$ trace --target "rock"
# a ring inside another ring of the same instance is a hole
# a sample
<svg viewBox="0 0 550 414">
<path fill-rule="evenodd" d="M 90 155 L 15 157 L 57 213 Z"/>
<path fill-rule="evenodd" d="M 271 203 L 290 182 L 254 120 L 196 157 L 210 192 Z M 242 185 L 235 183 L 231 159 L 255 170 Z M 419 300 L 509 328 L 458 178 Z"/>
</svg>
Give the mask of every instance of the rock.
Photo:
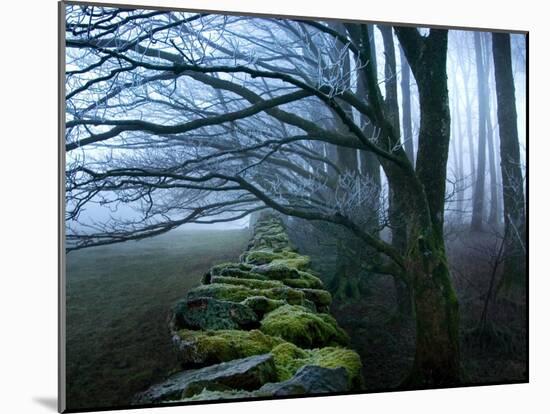
<svg viewBox="0 0 550 414">
<path fill-rule="evenodd" d="M 330 393 L 340 393 L 350 391 L 347 371 L 343 368 L 326 368 L 308 365 L 299 369 L 294 376 L 286 381 L 266 384 L 256 391 L 238 390 L 218 390 L 204 389 L 200 392 L 189 398 L 184 399 L 183 401 L 196 401 L 259 398 L 288 396 L 295 395 L 316 395 Z"/>
<path fill-rule="evenodd" d="M 171 325 L 173 338 L 182 367 L 192 369 L 178 373 L 140 394 L 135 401 L 142 403 L 238 399 L 347 392 L 351 390 L 360 390 L 363 384 L 361 359 L 355 351 L 344 348 L 349 342 L 348 336 L 328 313 L 332 298 L 320 279 L 311 272 L 309 256 L 300 255 L 290 242 L 281 218 L 272 214 L 261 213 L 248 248 L 241 256 L 241 263 L 224 263 L 213 266 L 204 276 L 201 285 L 188 292 L 187 298 L 175 305 Z"/>
<path fill-rule="evenodd" d="M 200 393 L 188 398 L 183 399 L 177 402 L 209 401 L 225 400 L 238 399 L 243 399 L 258 398 L 259 396 L 255 391 L 235 390 L 223 390 L 225 391 L 203 389 Z"/>
<path fill-rule="evenodd" d="M 247 264 L 260 265 L 271 263 L 275 265 L 284 265 L 299 270 L 306 270 L 310 264 L 310 258 L 291 251 L 283 250 L 279 252 L 276 252 L 272 249 L 262 249 L 260 250 L 254 250 L 246 252 L 241 256 L 241 261 Z"/>
<path fill-rule="evenodd" d="M 274 362 L 271 354 L 263 354 L 235 360 L 194 370 L 184 371 L 171 376 L 161 383 L 154 385 L 136 397 L 135 402 L 139 404 L 166 402 L 191 397 L 205 390 L 221 391 L 230 389 L 253 390 L 260 388 L 264 384 L 276 380 Z"/>
<path fill-rule="evenodd" d="M 264 296 L 253 296 L 248 298 L 241 302 L 242 304 L 247 306 L 255 312 L 259 319 L 263 318 L 264 315 L 276 309 L 277 308 L 286 304 L 287 303 L 283 300 L 270 299 Z"/>
<path fill-rule="evenodd" d="M 346 371 L 350 387 L 354 389 L 361 389 L 363 382 L 361 371 L 362 364 L 359 355 L 354 351 L 349 349 L 338 347 L 326 347 L 317 349 L 307 350 L 302 349 L 291 343 L 285 342 L 273 348 L 271 352 L 274 356 L 275 364 L 279 381 L 283 381 L 291 378 L 302 367 L 308 365 L 313 365 L 325 368 L 338 368 L 343 367 Z"/>
<path fill-rule="evenodd" d="M 274 280 L 259 280 L 250 278 L 250 279 L 234 277 L 224 276 L 213 276 L 211 279 L 211 283 L 219 283 L 236 285 L 243 286 L 254 289 L 265 289 L 282 287 L 284 286 L 282 282 Z"/>
<path fill-rule="evenodd" d="M 286 285 L 291 287 L 300 288 L 325 289 L 324 288 L 323 282 L 317 277 L 308 272 L 298 271 L 299 278 L 284 279 L 281 281 Z"/>
<path fill-rule="evenodd" d="M 347 371 L 344 367 L 334 368 L 324 368 L 319 366 L 307 365 L 300 368 L 292 378 L 283 382 L 264 384 L 255 394 L 261 395 L 266 394 L 270 396 L 281 396 L 330 393 L 340 393 L 350 391 Z"/>
<path fill-rule="evenodd" d="M 284 305 L 267 314 L 262 320 L 260 330 L 265 333 L 272 336 L 278 336 L 301 347 L 308 348 L 312 348 L 330 345 L 346 345 L 350 342 L 347 334 L 338 326 L 336 321 L 331 315 L 315 313 L 304 307 L 300 306 Z"/>
<path fill-rule="evenodd" d="M 226 276 L 241 277 L 241 274 L 245 279 L 247 276 L 250 273 L 253 266 L 242 263 L 223 263 L 218 265 L 213 266 L 210 270 L 211 276 Z"/>
<path fill-rule="evenodd" d="M 178 356 L 180 361 L 183 366 L 201 366 L 223 362 L 246 357 L 270 352 L 274 347 L 284 342 L 282 339 L 265 334 L 258 330 L 245 331 L 237 330 L 198 331 L 188 330 L 182 330 L 174 334 L 173 338 L 178 350 Z"/>
<path fill-rule="evenodd" d="M 245 305 L 238 303 L 208 298 L 197 298 L 195 299 L 179 301 L 174 308 L 174 325 L 173 329 L 202 329 L 209 330 L 232 329 L 250 329 L 258 327 L 259 323 L 257 315 L 252 309 Z"/>
<path fill-rule="evenodd" d="M 222 263 L 212 267 L 208 272 L 204 274 L 202 278 L 201 283 L 206 284 L 210 284 L 212 277 L 217 276 L 227 276 L 245 278 L 257 279 L 268 280 L 265 276 L 254 274 L 250 272 L 252 265 L 248 265 L 243 263 Z"/>
<path fill-rule="evenodd" d="M 237 271 L 248 272 L 253 267 L 244 263 L 239 263 L 227 262 L 225 263 L 221 263 L 211 267 L 210 271 L 213 276 L 232 276 L 229 274 L 233 271 Z"/>
<path fill-rule="evenodd" d="M 251 271 L 263 275 L 272 280 L 297 279 L 301 276 L 298 270 L 284 265 L 283 264 L 275 265 L 268 263 L 269 264 L 258 265 L 253 267 Z"/>
<path fill-rule="evenodd" d="M 252 272 L 266 277 L 271 280 L 278 280 L 290 287 L 299 288 L 304 288 L 323 289 L 323 284 L 320 279 L 308 272 L 298 270 L 285 264 L 276 264 L 270 263 L 267 264 L 256 266 L 252 268 Z"/>
<path fill-rule="evenodd" d="M 216 299 L 236 302 L 240 302 L 252 296 L 264 296 L 270 299 L 281 300 L 285 300 L 289 303 L 299 305 L 303 304 L 305 299 L 305 293 L 298 289 L 291 288 L 283 285 L 279 287 L 263 289 L 255 289 L 240 285 L 236 285 L 224 283 L 211 283 L 194 288 L 188 292 L 188 299 L 194 299 L 202 297 L 207 297 Z"/>
<path fill-rule="evenodd" d="M 319 307 L 329 307 L 332 302 L 332 296 L 327 290 L 317 289 L 303 288 L 305 289 L 300 289 L 305 295 L 306 298 L 314 303 Z"/>
</svg>

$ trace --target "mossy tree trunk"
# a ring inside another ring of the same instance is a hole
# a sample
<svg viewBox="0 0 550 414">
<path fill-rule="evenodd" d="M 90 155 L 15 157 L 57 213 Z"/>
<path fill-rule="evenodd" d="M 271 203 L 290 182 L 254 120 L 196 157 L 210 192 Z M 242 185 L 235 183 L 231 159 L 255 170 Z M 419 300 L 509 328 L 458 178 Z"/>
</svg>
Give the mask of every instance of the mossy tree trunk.
<svg viewBox="0 0 550 414">
<path fill-rule="evenodd" d="M 411 207 L 407 220 L 408 228 L 406 263 L 405 268 L 413 290 L 413 298 L 416 315 L 416 350 L 413 369 L 406 383 L 416 386 L 442 386 L 460 383 L 459 317 L 457 300 L 451 281 L 446 255 L 443 233 L 446 174 L 450 135 L 450 118 L 446 67 L 448 31 L 431 29 L 429 36 L 422 37 L 416 29 L 397 27 L 396 32 L 418 85 L 421 117 L 417 158 L 415 174 L 423 191 L 415 191 L 413 186 L 407 185 L 397 189 L 401 198 Z"/>
<path fill-rule="evenodd" d="M 404 385 L 409 386 L 445 386 L 460 383 L 459 321 L 458 302 L 450 278 L 444 247 L 436 235 L 422 235 L 417 238 L 416 246 L 412 246 L 408 258 L 407 266 L 408 274 L 412 279 L 413 293 L 416 321 L 416 348 L 413 368 Z"/>
</svg>

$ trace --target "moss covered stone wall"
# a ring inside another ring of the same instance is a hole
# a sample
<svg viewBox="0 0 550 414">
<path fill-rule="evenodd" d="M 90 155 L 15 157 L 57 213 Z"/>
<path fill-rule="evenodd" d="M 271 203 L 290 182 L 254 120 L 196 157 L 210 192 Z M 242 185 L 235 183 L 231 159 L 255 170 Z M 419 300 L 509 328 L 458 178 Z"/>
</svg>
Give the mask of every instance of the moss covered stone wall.
<svg viewBox="0 0 550 414">
<path fill-rule="evenodd" d="M 242 254 L 238 263 L 226 263 L 214 266 L 204 276 L 201 285 L 193 289 L 174 307 L 170 326 L 180 363 L 178 371 L 163 383 L 154 385 L 136 397 L 135 403 L 167 402 L 259 397 L 300 394 L 317 394 L 355 391 L 361 389 L 361 362 L 357 353 L 348 348 L 349 338 L 329 313 L 331 297 L 321 281 L 311 270 L 309 257 L 299 254 L 290 241 L 281 219 L 274 212 L 264 212 L 257 218 L 247 250 Z"/>
</svg>

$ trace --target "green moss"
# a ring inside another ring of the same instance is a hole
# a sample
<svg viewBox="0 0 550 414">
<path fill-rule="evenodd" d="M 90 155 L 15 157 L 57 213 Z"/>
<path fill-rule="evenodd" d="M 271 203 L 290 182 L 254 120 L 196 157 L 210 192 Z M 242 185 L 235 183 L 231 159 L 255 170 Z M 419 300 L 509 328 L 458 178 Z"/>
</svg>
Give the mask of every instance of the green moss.
<svg viewBox="0 0 550 414">
<path fill-rule="evenodd" d="M 302 288 L 306 288 L 323 289 L 323 284 L 320 279 L 308 272 L 298 270 L 283 263 L 270 263 L 268 264 L 260 265 L 253 268 L 252 272 L 257 273 L 272 280 L 278 280 L 291 287 Z"/>
<path fill-rule="evenodd" d="M 290 379 L 300 367 L 306 364 L 306 362 L 310 356 L 307 351 L 304 350 L 289 342 L 285 342 L 273 348 L 271 352 L 273 354 L 278 380 L 279 381 L 284 381 Z"/>
<path fill-rule="evenodd" d="M 181 330 L 177 332 L 182 344 L 181 348 L 183 363 L 204 364 L 213 364 L 270 352 L 276 346 L 284 342 L 282 339 L 267 335 L 258 330 L 245 331 L 239 330 L 209 330 L 205 331 Z"/>
<path fill-rule="evenodd" d="M 283 343 L 273 348 L 272 353 L 274 357 L 278 379 L 279 382 L 289 380 L 302 366 L 309 365 L 314 365 L 326 368 L 338 368 L 342 367 L 347 370 L 350 386 L 354 389 L 360 389 L 362 383 L 361 368 L 362 367 L 359 355 L 355 352 L 351 350 L 342 348 L 332 347 L 310 350 L 303 350 L 290 343 Z M 254 391 L 250 392 L 241 390 L 221 390 L 217 391 L 204 389 L 201 393 L 185 400 L 185 401 L 208 400 L 239 398 L 245 398 L 263 396 L 269 396 L 268 393 L 263 394 L 259 391 Z"/>
<path fill-rule="evenodd" d="M 211 283 L 221 283 L 234 285 L 238 285 L 248 287 L 254 289 L 265 289 L 281 287 L 283 286 L 283 283 L 276 281 L 267 280 L 247 279 L 233 277 L 219 276 L 215 276 L 211 278 Z"/>
<path fill-rule="evenodd" d="M 217 299 L 238 302 L 243 300 L 252 294 L 251 289 L 241 286 L 225 284 L 215 283 L 214 284 L 202 285 L 192 289 L 188 293 L 188 299 L 194 299 L 202 297 L 209 297 Z"/>
<path fill-rule="evenodd" d="M 281 281 L 288 286 L 298 288 L 305 288 L 322 289 L 323 285 L 322 281 L 317 277 L 307 272 L 300 271 L 298 272 L 299 278 L 286 278 Z"/>
<path fill-rule="evenodd" d="M 362 380 L 361 371 L 362 365 L 359 355 L 354 351 L 349 349 L 338 347 L 327 347 L 318 349 L 306 350 L 302 349 L 291 343 L 285 342 L 273 348 L 271 352 L 274 358 L 278 380 L 283 381 L 290 379 L 300 367 L 307 365 L 314 365 L 326 368 L 337 368 L 342 367 L 346 369 L 350 383 L 355 388 L 360 387 Z"/>
<path fill-rule="evenodd" d="M 355 351 L 348 349 L 337 347 L 328 347 L 314 350 L 310 353 L 310 364 L 328 368 L 334 368 L 343 367 L 347 370 L 350 383 L 353 388 L 357 389 L 361 387 L 363 381 L 361 373 L 362 365 L 360 357 Z"/>
<path fill-rule="evenodd" d="M 260 265 L 269 263 L 273 260 L 281 257 L 279 253 L 274 253 L 272 249 L 262 249 L 260 250 L 254 250 L 246 252 L 242 255 L 242 260 L 249 264 Z"/>
<path fill-rule="evenodd" d="M 279 226 L 268 226 L 270 227 L 260 229 L 256 232 L 253 238 L 253 242 L 260 242 L 263 240 L 270 242 L 289 243 L 289 239 L 283 227 Z"/>
<path fill-rule="evenodd" d="M 263 237 L 268 240 L 277 242 L 288 243 L 289 241 L 288 237 L 283 231 L 283 229 L 280 229 L 280 231 L 273 231 L 264 233 Z"/>
<path fill-rule="evenodd" d="M 253 266 L 243 263 L 224 263 L 212 267 L 209 272 L 213 276 L 222 276 L 235 277 L 247 279 L 257 279 L 266 280 L 268 277 L 250 272 Z"/>
<path fill-rule="evenodd" d="M 278 381 L 288 380 L 304 365 L 314 365 L 326 368 L 345 368 L 348 372 L 351 385 L 357 389 L 361 384 L 361 360 L 356 352 L 340 347 L 349 344 L 349 338 L 332 316 L 317 311 L 327 310 L 332 301 L 330 293 L 323 289 L 323 282 L 309 271 L 310 261 L 308 256 L 298 254 L 290 242 L 280 219 L 271 215 L 263 215 L 261 220 L 256 223 L 254 235 L 249 244 L 249 249 L 241 257 L 242 263 L 224 263 L 213 267 L 209 272 L 208 285 L 199 286 L 188 293 L 188 299 L 207 297 L 239 303 L 252 309 L 261 321 L 260 330 L 179 331 L 180 349 L 185 359 L 192 364 L 212 364 L 269 352 L 273 354 Z M 248 392 L 213 388 L 205 390 L 187 400 L 242 398 L 253 395 Z"/>
<path fill-rule="evenodd" d="M 272 280 L 279 280 L 281 281 L 287 279 L 300 279 L 300 272 L 293 268 L 287 266 L 283 264 L 277 264 L 275 265 L 270 263 L 268 264 L 260 265 L 253 267 L 253 271 L 267 277 Z"/>
<path fill-rule="evenodd" d="M 330 345 L 345 345 L 350 341 L 346 333 L 339 327 L 333 317 L 327 314 L 320 314 L 314 313 L 302 306 L 285 305 L 278 308 L 266 315 L 261 322 L 261 331 L 269 335 L 278 336 L 301 347 L 308 348 Z"/>
<path fill-rule="evenodd" d="M 242 304 L 210 298 L 200 298 L 192 300 L 183 300 L 177 303 L 173 309 L 173 318 L 171 324 L 172 329 L 203 329 L 208 330 L 231 329 L 249 329 L 258 327 L 260 318 L 252 309 Z"/>
<path fill-rule="evenodd" d="M 252 296 L 254 297 L 249 297 L 240 303 L 252 309 L 259 317 L 263 317 L 267 313 L 272 311 L 281 306 L 285 305 L 287 301 L 281 300 L 270 299 L 264 296 Z"/>
<path fill-rule="evenodd" d="M 312 289 L 306 288 L 300 290 L 305 294 L 305 298 L 315 303 L 317 306 L 322 307 L 330 306 L 332 302 L 332 298 L 330 293 L 326 290 L 318 289 Z"/>
<path fill-rule="evenodd" d="M 303 306 L 312 312 L 317 313 L 321 311 L 318 309 L 323 309 L 325 308 L 320 308 L 315 305 L 315 303 L 307 299 L 305 299 L 303 305 L 300 306 Z"/>
<path fill-rule="evenodd" d="M 299 255 L 295 253 L 288 252 L 283 255 L 288 256 L 295 255 L 295 257 L 288 257 L 274 260 L 270 263 L 275 264 L 283 264 L 289 267 L 294 268 L 298 270 L 307 270 L 310 265 L 310 260 L 309 256 Z"/>
<path fill-rule="evenodd" d="M 274 252 L 273 249 L 263 249 L 259 250 L 254 250 L 244 253 L 242 257 L 243 261 L 249 264 L 260 265 L 271 263 L 275 265 L 285 265 L 291 268 L 299 270 L 306 270 L 310 264 L 310 258 L 291 251 L 285 250 L 278 252 Z"/>
<path fill-rule="evenodd" d="M 258 296 L 264 296 L 270 299 L 285 300 L 291 304 L 298 305 L 302 305 L 305 299 L 305 295 L 301 290 L 295 289 L 285 286 L 263 289 L 253 289 L 245 286 L 222 283 L 212 283 L 214 284 L 202 285 L 197 287 L 188 292 L 188 299 L 195 299 L 201 297 L 207 297 L 236 302 L 240 302 L 249 297 Z"/>
<path fill-rule="evenodd" d="M 260 274 L 249 271 L 244 271 L 234 269 L 236 270 L 229 270 L 224 272 L 220 276 L 237 278 L 242 279 L 263 280 L 269 280 L 269 278 Z"/>
</svg>

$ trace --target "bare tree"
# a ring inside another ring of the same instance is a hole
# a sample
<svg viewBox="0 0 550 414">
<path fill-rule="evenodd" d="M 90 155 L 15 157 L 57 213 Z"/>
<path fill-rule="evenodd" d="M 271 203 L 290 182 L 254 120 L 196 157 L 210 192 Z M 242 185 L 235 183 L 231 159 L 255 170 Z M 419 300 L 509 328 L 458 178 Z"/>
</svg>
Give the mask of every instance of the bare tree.
<svg viewBox="0 0 550 414">
<path fill-rule="evenodd" d="M 411 287 L 416 318 L 416 350 L 413 368 L 406 385 L 451 385 L 460 381 L 458 305 L 449 274 L 443 237 L 446 173 L 450 131 L 447 79 L 447 30 L 432 29 L 424 36 L 414 28 L 394 27 L 418 86 L 421 113 L 416 169 L 409 160 L 377 80 L 367 25 L 346 25 L 346 31 L 335 30 L 323 22 L 234 17 L 193 13 L 130 11 L 115 13 L 107 8 L 91 13 L 88 9 L 73 5 L 68 11 L 67 34 L 67 237 L 72 249 L 152 236 L 190 222 L 205 223 L 234 220 L 267 207 L 289 216 L 336 225 L 349 231 L 364 247 L 376 251 L 382 260 L 365 264 L 374 272 L 390 274 Z M 372 180 L 363 174 L 346 173 L 320 149 L 330 146 L 376 157 L 387 178 L 392 197 L 400 201 L 400 213 L 407 224 L 403 250 L 382 239 L 370 222 L 380 206 L 374 198 Z M 113 208 L 111 217 L 102 223 L 85 221 L 85 209 L 94 203 Z M 134 215 L 116 216 L 120 208 L 132 209 Z M 328 171 L 339 171 L 336 182 Z M 364 76 L 362 90 L 357 72 Z"/>
</svg>

